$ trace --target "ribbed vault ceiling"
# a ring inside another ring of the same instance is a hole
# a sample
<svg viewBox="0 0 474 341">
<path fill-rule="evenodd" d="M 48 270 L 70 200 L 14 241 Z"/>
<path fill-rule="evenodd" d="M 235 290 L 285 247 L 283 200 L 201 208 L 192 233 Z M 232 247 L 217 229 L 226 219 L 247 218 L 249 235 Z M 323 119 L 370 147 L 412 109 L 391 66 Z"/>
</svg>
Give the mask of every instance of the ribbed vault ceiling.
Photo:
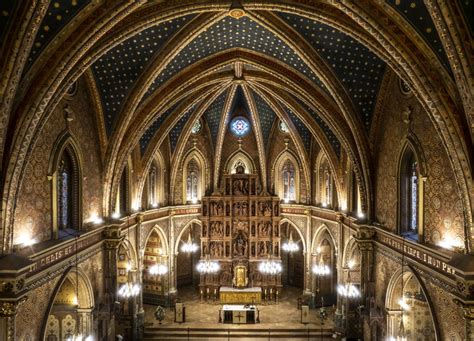
<svg viewBox="0 0 474 341">
<path fill-rule="evenodd" d="M 117 36 L 104 37 L 104 41 L 113 42 L 94 61 L 90 67 L 99 97 L 98 103 L 105 139 L 118 147 L 124 144 L 125 150 L 130 151 L 130 143 L 138 144 L 143 156 L 150 154 L 167 138 L 173 155 L 181 140 L 187 137 L 191 125 L 187 122 L 201 117 L 209 130 L 214 151 L 218 149 L 217 145 L 235 107 L 240 106 L 253 113 L 264 148 L 268 146 L 272 129 L 279 119 L 286 121 L 299 137 L 300 143 L 308 154 L 315 133 L 321 133 L 315 140 L 327 142 L 334 155 L 340 156 L 343 148 L 352 148 L 353 154 L 365 144 L 371 128 L 374 110 L 384 74 L 387 68 L 386 57 L 374 41 L 366 40 L 344 13 L 323 3 L 320 9 L 321 17 L 281 6 L 272 11 L 254 4 L 240 19 L 229 15 L 229 10 L 216 3 L 216 7 L 188 12 L 182 15 L 171 15 L 148 26 L 145 21 L 133 28 L 142 18 L 137 15 L 116 30 Z M 80 11 L 91 11 L 95 5 L 89 0 L 72 0 L 67 2 L 51 1 L 46 11 L 35 39 L 24 72 L 33 67 L 46 49 L 54 48 L 54 41 L 70 26 L 81 19 Z M 429 46 L 446 70 L 450 71 L 447 57 L 428 11 L 423 1 L 386 0 L 385 11 L 401 20 Z M 0 26 L 2 34 L 15 7 L 8 2 L 2 5 L 2 19 Z M 160 8 L 150 2 L 149 8 Z M 109 153 L 112 158 L 117 154 L 113 150 Z M 234 54 L 235 60 L 228 59 Z"/>
</svg>

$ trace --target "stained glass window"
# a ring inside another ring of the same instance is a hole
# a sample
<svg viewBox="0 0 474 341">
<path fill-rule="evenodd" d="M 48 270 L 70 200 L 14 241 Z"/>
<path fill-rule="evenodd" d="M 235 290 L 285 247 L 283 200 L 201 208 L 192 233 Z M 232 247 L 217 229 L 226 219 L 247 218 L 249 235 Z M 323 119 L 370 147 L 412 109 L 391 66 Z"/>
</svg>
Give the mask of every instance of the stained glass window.
<svg viewBox="0 0 474 341">
<path fill-rule="evenodd" d="M 417 229 L 418 214 L 418 184 L 417 165 L 416 161 L 411 164 L 410 186 L 411 190 L 410 205 L 410 215 L 411 213 L 410 227 L 413 231 Z"/>
<path fill-rule="evenodd" d="M 202 127 L 200 120 L 198 120 L 200 119 L 196 120 L 192 127 L 191 132 L 194 134 L 196 134 L 200 132 Z"/>
<path fill-rule="evenodd" d="M 198 198 L 198 178 L 199 170 L 195 160 L 191 160 L 188 165 L 187 171 L 186 184 L 186 195 L 187 201 L 196 202 L 197 202 Z"/>
<path fill-rule="evenodd" d="M 289 133 L 289 129 L 286 123 L 282 121 L 280 121 L 279 126 L 280 130 L 284 133 Z"/>
<path fill-rule="evenodd" d="M 332 202 L 332 180 L 331 173 L 329 169 L 330 168 L 325 168 L 324 171 L 324 184 L 325 186 L 324 191 L 324 195 L 323 204 L 326 206 L 330 206 Z"/>
<path fill-rule="evenodd" d="M 250 128 L 250 124 L 249 122 L 246 118 L 238 116 L 240 117 L 235 117 L 231 122 L 230 127 L 233 134 L 239 137 L 246 135 L 249 132 Z"/>
<path fill-rule="evenodd" d="M 72 198 L 73 194 L 72 191 L 73 171 L 71 161 L 69 155 L 65 152 L 59 164 L 58 175 L 58 187 L 57 185 L 58 193 L 58 226 L 60 229 L 69 228 L 73 228 L 72 217 Z"/>
<path fill-rule="evenodd" d="M 148 184 L 149 204 L 152 206 L 156 206 L 157 204 L 156 191 L 156 166 L 152 165 L 149 172 L 148 177 Z"/>
<path fill-rule="evenodd" d="M 291 161 L 287 160 L 284 165 L 283 170 L 283 197 L 285 201 L 294 201 L 296 196 L 295 193 L 295 170 L 293 165 Z"/>
</svg>

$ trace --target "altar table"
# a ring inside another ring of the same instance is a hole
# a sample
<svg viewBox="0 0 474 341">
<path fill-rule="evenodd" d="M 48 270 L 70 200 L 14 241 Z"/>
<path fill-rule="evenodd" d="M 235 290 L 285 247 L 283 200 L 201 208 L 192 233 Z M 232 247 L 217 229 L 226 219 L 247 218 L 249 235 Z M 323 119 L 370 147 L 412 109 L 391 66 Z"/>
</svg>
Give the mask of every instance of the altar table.
<svg viewBox="0 0 474 341">
<path fill-rule="evenodd" d="M 219 292 L 220 298 L 220 304 L 236 304 L 234 303 L 242 304 L 260 304 L 261 300 L 262 291 L 260 287 L 256 287 L 246 288 L 239 289 L 231 287 L 224 287 L 226 286 L 220 288 Z"/>
<path fill-rule="evenodd" d="M 244 324 L 252 324 L 256 323 L 258 309 L 253 305 L 224 305 L 221 311 L 221 319 L 223 323 Z"/>
</svg>

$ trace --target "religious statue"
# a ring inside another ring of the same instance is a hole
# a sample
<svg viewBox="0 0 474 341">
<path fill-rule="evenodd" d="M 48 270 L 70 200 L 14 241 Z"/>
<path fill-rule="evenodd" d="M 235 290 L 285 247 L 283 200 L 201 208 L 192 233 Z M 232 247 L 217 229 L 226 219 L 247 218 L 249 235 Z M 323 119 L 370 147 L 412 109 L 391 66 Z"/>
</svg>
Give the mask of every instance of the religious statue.
<svg viewBox="0 0 474 341">
<path fill-rule="evenodd" d="M 236 224 L 236 230 L 234 234 L 233 243 L 233 255 L 236 256 L 245 256 L 247 255 L 248 243 L 248 237 L 247 224 L 239 220 Z"/>
<path fill-rule="evenodd" d="M 248 216 L 248 204 L 247 202 L 243 202 L 242 205 L 242 215 L 246 216 L 247 214 Z"/>
<path fill-rule="evenodd" d="M 259 210 L 261 215 L 267 216 L 271 216 L 272 210 L 272 206 L 270 202 L 259 202 Z"/>
</svg>

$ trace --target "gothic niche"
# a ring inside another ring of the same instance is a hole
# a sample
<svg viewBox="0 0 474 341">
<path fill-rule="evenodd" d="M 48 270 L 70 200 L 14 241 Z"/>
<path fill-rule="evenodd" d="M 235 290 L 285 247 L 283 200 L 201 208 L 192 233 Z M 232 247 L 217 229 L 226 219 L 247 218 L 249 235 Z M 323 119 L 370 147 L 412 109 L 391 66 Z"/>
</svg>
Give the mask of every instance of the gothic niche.
<svg viewBox="0 0 474 341">
<path fill-rule="evenodd" d="M 217 274 L 200 275 L 200 293 L 218 293 L 221 286 L 234 287 L 261 287 L 263 291 L 281 291 L 281 276 L 263 276 L 258 270 L 259 263 L 271 255 L 280 260 L 279 198 L 275 196 L 263 195 L 259 192 L 257 175 L 247 174 L 241 169 L 237 169 L 235 174 L 228 174 L 223 176 L 223 194 L 202 197 L 202 217 L 201 259 L 208 256 L 212 259 L 219 261 L 220 269 Z"/>
</svg>

